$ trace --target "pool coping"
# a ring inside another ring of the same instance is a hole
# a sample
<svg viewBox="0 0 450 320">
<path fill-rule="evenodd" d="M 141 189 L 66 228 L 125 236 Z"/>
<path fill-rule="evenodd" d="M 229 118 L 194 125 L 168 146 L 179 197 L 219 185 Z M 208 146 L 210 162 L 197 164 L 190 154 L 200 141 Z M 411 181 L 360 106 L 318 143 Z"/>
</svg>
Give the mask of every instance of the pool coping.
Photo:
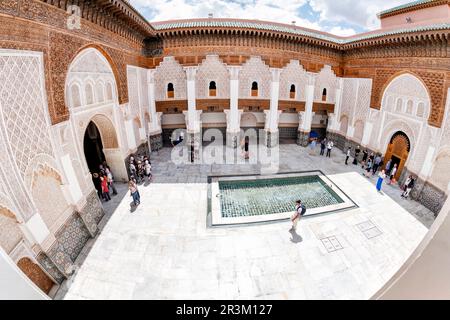
<svg viewBox="0 0 450 320">
<path fill-rule="evenodd" d="M 320 170 L 308 170 L 306 171 L 286 171 L 269 174 L 254 173 L 242 174 L 209 175 L 207 178 L 208 187 L 207 206 L 207 225 L 211 227 L 248 225 L 258 223 L 266 223 L 289 220 L 294 213 L 294 211 L 264 215 L 260 215 L 237 217 L 222 217 L 220 209 L 220 201 L 217 196 L 219 192 L 218 186 L 218 182 L 223 180 L 228 181 L 239 181 L 251 179 L 255 180 L 287 177 L 291 176 L 308 175 L 316 174 L 345 202 L 323 207 L 309 209 L 303 218 L 318 215 L 349 210 L 359 207 L 335 182 Z"/>
</svg>

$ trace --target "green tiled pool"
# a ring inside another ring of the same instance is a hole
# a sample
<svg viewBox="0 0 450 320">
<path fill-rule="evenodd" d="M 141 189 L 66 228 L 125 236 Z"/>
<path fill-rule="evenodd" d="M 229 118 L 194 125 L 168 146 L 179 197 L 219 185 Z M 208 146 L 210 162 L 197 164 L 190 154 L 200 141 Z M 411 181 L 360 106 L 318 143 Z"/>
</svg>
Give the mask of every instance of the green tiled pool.
<svg viewBox="0 0 450 320">
<path fill-rule="evenodd" d="M 344 200 L 334 191 L 331 183 L 327 183 L 318 175 L 309 175 L 307 176 L 298 176 L 278 178 L 247 180 L 219 181 L 220 206 L 221 216 L 225 218 L 252 216 L 275 214 L 279 213 L 292 212 L 295 210 L 295 201 L 300 198 L 308 209 L 331 206 L 344 203 Z"/>
</svg>

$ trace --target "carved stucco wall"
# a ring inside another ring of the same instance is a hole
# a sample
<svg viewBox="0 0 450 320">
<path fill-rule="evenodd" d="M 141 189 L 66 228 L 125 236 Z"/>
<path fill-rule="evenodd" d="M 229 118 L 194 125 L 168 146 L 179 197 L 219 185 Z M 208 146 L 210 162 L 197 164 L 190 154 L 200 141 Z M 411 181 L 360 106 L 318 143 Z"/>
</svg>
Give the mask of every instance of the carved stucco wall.
<svg viewBox="0 0 450 320">
<path fill-rule="evenodd" d="M 161 63 L 156 69 L 154 77 L 155 81 L 155 100 L 158 101 L 167 100 L 167 87 L 168 83 L 172 83 L 174 86 L 174 100 L 182 100 L 186 99 L 186 74 L 182 67 L 173 57 L 169 56 L 170 57 L 164 57 L 164 59 Z"/>
<path fill-rule="evenodd" d="M 316 76 L 315 84 L 314 99 L 316 101 L 322 101 L 322 97 L 323 89 L 326 88 L 327 95 L 326 100 L 327 103 L 335 103 L 336 90 L 338 86 L 338 79 L 337 77 L 329 65 L 325 65 L 322 69 Z"/>
<path fill-rule="evenodd" d="M 291 85 L 295 85 L 295 89 L 296 93 L 294 100 L 305 101 L 305 90 L 309 80 L 308 74 L 298 60 L 291 60 L 289 64 L 284 67 L 281 72 L 280 77 L 279 100 L 290 100 L 290 93 Z"/>
<path fill-rule="evenodd" d="M 423 165 L 430 142 L 435 141 L 435 133 L 428 125 L 427 120 L 429 113 L 430 100 L 426 89 L 420 80 L 412 74 L 402 74 L 392 80 L 386 89 L 383 95 L 381 112 L 385 117 L 381 132 L 378 132 L 379 139 L 378 145 L 382 153 L 384 152 L 392 135 L 396 131 L 404 131 L 408 136 L 411 143 L 411 150 L 407 162 L 408 169 L 414 172 L 419 173 Z M 418 113 L 419 106 L 424 109 Z"/>
<path fill-rule="evenodd" d="M 217 55 L 207 55 L 203 62 L 199 66 L 196 77 L 196 98 L 201 99 L 210 98 L 209 93 L 209 85 L 211 81 L 215 81 L 217 90 L 216 91 L 216 96 L 211 98 L 224 99 L 228 99 L 230 91 L 229 86 L 229 73 L 227 68 L 225 64 L 221 61 Z"/>
<path fill-rule="evenodd" d="M 251 90 L 252 82 L 256 81 L 258 84 L 258 97 L 254 97 L 252 98 L 265 99 L 270 99 L 270 91 L 272 76 L 268 65 L 263 62 L 260 57 L 252 56 L 246 62 L 242 67 L 242 69 L 239 73 L 239 97 L 244 99 L 251 98 Z"/>
<path fill-rule="evenodd" d="M 23 235 L 18 225 L 15 215 L 8 209 L 4 207 L 0 204 L 0 246 L 8 253 L 10 253 L 22 239 Z"/>
<path fill-rule="evenodd" d="M 96 49 L 89 48 L 82 51 L 72 62 L 69 68 L 66 81 L 65 93 L 66 104 L 72 108 L 83 107 L 87 105 L 103 103 L 112 101 L 116 95 L 115 80 L 113 72 L 106 58 Z"/>
</svg>

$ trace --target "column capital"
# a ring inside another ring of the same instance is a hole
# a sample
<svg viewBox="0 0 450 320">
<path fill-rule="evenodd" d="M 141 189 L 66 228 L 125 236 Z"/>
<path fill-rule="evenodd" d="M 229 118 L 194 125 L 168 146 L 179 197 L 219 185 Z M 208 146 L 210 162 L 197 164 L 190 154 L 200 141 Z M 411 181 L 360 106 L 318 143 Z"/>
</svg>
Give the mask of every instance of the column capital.
<svg viewBox="0 0 450 320">
<path fill-rule="evenodd" d="M 187 80 L 190 81 L 195 81 L 196 73 L 198 69 L 198 67 L 196 66 L 190 66 L 186 67 L 183 67 L 183 68 L 185 71 L 187 76 Z"/>
<path fill-rule="evenodd" d="M 230 80 L 238 80 L 239 78 L 239 71 L 243 68 L 240 66 L 228 66 L 227 68 L 229 72 Z"/>
</svg>

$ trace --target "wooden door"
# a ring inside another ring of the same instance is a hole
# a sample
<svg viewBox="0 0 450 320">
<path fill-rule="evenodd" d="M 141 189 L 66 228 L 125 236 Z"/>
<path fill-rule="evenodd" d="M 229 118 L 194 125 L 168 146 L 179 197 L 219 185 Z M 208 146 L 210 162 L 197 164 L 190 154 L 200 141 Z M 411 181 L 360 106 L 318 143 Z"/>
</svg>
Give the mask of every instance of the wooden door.
<svg viewBox="0 0 450 320">
<path fill-rule="evenodd" d="M 397 134 L 393 136 L 391 142 L 388 146 L 385 154 L 385 163 L 394 156 L 400 159 L 400 163 L 398 164 L 398 168 L 396 173 L 394 177 L 397 181 L 400 176 L 408 157 L 410 145 L 409 144 L 409 140 L 406 135 L 402 134 Z"/>
<path fill-rule="evenodd" d="M 44 292 L 47 294 L 49 293 L 54 284 L 52 280 L 47 275 L 40 267 L 28 258 L 23 258 L 18 261 L 17 265 L 28 277 L 32 281 Z"/>
</svg>

